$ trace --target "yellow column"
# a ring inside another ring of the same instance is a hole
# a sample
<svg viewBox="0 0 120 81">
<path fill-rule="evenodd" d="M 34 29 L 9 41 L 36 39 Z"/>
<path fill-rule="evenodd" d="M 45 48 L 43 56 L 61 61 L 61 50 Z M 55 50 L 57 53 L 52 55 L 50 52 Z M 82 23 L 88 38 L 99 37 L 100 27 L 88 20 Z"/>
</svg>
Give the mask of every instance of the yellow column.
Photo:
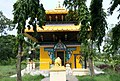
<svg viewBox="0 0 120 81">
<path fill-rule="evenodd" d="M 46 70 L 50 69 L 50 65 L 52 62 L 52 61 L 49 56 L 47 51 L 44 51 L 44 47 L 40 47 L 40 70 Z"/>
</svg>

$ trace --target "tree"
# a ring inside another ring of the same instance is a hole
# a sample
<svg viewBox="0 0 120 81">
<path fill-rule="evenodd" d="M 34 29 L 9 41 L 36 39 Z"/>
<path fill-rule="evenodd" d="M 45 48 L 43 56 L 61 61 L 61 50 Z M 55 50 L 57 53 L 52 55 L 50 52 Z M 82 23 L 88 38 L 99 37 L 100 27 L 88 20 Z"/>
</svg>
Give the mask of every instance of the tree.
<svg viewBox="0 0 120 81">
<path fill-rule="evenodd" d="M 86 46 L 86 45 L 90 45 L 88 47 L 89 51 L 89 55 L 88 56 L 89 60 L 89 64 L 90 70 L 92 76 L 94 75 L 93 62 L 93 43 L 97 41 L 97 45 L 99 50 L 100 50 L 100 46 L 103 40 L 103 38 L 105 35 L 105 28 L 107 28 L 107 24 L 105 19 L 106 17 L 106 15 L 102 8 L 102 4 L 103 0 L 92 0 L 91 2 L 90 9 L 90 13 L 86 5 L 86 0 L 65 0 L 64 3 L 67 8 L 76 12 L 77 12 L 78 16 L 77 17 L 81 23 L 81 27 L 79 35 L 80 39 L 79 39 L 81 42 L 82 43 Z"/>
<path fill-rule="evenodd" d="M 114 10 L 117 8 L 120 3 L 120 0 L 111 0 L 111 4 L 112 4 L 110 8 L 109 7 L 109 12 L 112 16 Z M 120 15 L 119 13 L 118 17 L 119 19 Z M 119 10 L 117 11 L 120 11 L 120 7 Z"/>
<path fill-rule="evenodd" d="M 90 11 L 91 17 L 91 22 L 90 23 L 92 32 L 91 30 L 91 37 L 90 35 L 91 43 L 91 49 L 92 49 L 93 46 L 92 46 L 95 41 L 97 41 L 98 50 L 100 51 L 100 47 L 102 42 L 103 42 L 103 38 L 105 35 L 105 30 L 107 27 L 107 23 L 105 19 L 106 18 L 106 14 L 103 10 L 102 5 L 103 0 L 92 0 L 91 2 L 90 9 L 91 13 Z M 91 62 L 92 61 L 92 57 L 90 57 Z M 93 55 L 92 52 L 91 50 L 91 54 L 92 55 Z M 92 64 L 91 66 L 93 67 Z"/>
<path fill-rule="evenodd" d="M 15 4 L 13 6 L 14 10 L 13 11 L 14 19 L 14 23 L 17 24 L 17 30 L 18 30 L 17 32 L 18 36 L 17 34 L 18 44 L 18 48 L 17 63 L 17 81 L 22 81 L 21 76 L 21 57 L 23 49 L 22 46 L 24 41 L 24 37 L 23 35 L 26 24 L 26 21 L 29 17 L 30 19 L 29 24 L 33 26 L 34 33 L 36 34 L 36 25 L 37 27 L 36 23 L 37 25 L 38 23 L 39 27 L 42 27 L 43 23 L 43 21 L 45 17 L 44 14 L 45 16 L 45 11 L 42 4 L 40 4 L 39 0 L 17 0 Z M 28 27 L 30 27 L 29 25 Z"/>
<path fill-rule="evenodd" d="M 114 52 L 115 54 L 116 52 L 120 47 L 119 45 L 120 43 L 120 37 L 119 39 L 120 33 L 120 22 L 119 22 L 114 26 L 116 27 L 112 28 L 113 35 L 112 36 L 112 41 L 113 39 L 112 43 Z M 120 0 L 112 0 L 111 3 L 112 4 L 110 8 L 109 7 L 109 12 L 112 16 L 114 10 L 118 7 L 119 4 L 120 6 Z M 119 13 L 118 18 L 119 20 L 120 15 Z M 120 11 L 120 7 L 119 10 L 117 11 Z"/>
<path fill-rule="evenodd" d="M 14 27 L 14 25 L 12 25 L 12 21 L 4 16 L 2 11 L 0 11 L 0 31 L 1 35 L 3 32 L 6 33 L 5 31 L 6 27 L 8 30 L 12 30 Z"/>
<path fill-rule="evenodd" d="M 107 36 L 105 38 L 105 43 L 103 51 L 104 54 L 101 56 L 104 56 L 105 63 L 109 63 L 109 65 L 111 65 L 114 71 L 117 64 L 118 66 L 120 63 L 120 59 L 119 61 L 120 57 L 120 54 L 118 49 L 114 54 L 114 48 L 113 50 L 114 45 L 111 43 L 113 42 L 112 37 L 113 33 L 110 29 L 110 31 L 108 31 Z"/>
<path fill-rule="evenodd" d="M 112 43 L 113 47 L 111 48 L 115 51 L 113 53 L 115 54 L 118 50 L 120 47 L 120 23 L 116 24 L 117 25 L 113 28 L 112 29 L 112 34 L 113 32 L 112 39 L 113 40 Z"/>
<path fill-rule="evenodd" d="M 2 62 L 3 61 L 7 61 L 11 58 L 14 58 L 12 59 L 16 58 L 16 52 L 14 50 L 16 39 L 17 38 L 13 35 L 8 35 L 6 36 L 0 36 L 0 61 Z"/>
<path fill-rule="evenodd" d="M 31 41 L 33 40 L 27 39 L 25 42 L 25 43 L 27 47 L 26 46 L 24 51 L 25 51 L 30 54 L 27 56 L 32 59 L 30 60 L 35 59 L 39 59 L 39 45 L 35 42 Z"/>
</svg>

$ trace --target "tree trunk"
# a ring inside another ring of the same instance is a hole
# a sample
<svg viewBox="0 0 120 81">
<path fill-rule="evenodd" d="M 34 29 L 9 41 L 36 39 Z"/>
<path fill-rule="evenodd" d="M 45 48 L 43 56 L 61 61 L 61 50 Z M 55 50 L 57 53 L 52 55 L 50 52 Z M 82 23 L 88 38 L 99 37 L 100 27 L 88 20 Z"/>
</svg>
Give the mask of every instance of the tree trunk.
<svg viewBox="0 0 120 81">
<path fill-rule="evenodd" d="M 84 59 L 85 69 L 87 69 L 87 60 L 85 55 Z"/>
<path fill-rule="evenodd" d="M 88 61 L 89 61 L 89 65 L 90 73 L 91 76 L 94 76 L 95 73 L 94 72 L 93 59 L 91 56 Z"/>
<path fill-rule="evenodd" d="M 21 74 L 21 60 L 22 48 L 22 43 L 20 43 L 18 47 L 18 51 L 17 60 L 17 81 L 22 81 Z"/>
<path fill-rule="evenodd" d="M 91 76 L 94 76 L 95 73 L 94 72 L 93 59 L 93 42 L 90 37 L 90 49 L 89 47 L 90 51 L 90 54 L 88 59 L 89 63 L 89 67 Z M 92 37 L 92 32 L 91 35 Z"/>
</svg>

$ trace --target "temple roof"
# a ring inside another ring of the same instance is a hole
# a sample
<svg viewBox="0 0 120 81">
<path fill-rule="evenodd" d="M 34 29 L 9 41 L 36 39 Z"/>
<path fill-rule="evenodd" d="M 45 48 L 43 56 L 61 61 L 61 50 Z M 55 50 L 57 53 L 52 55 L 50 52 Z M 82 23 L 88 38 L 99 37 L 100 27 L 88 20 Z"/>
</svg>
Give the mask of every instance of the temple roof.
<svg viewBox="0 0 120 81">
<path fill-rule="evenodd" d="M 62 8 L 56 8 L 53 10 L 46 10 L 46 14 L 67 14 L 68 12 L 66 9 Z"/>
<path fill-rule="evenodd" d="M 37 32 L 57 32 L 70 31 L 80 31 L 80 25 L 45 25 L 47 26 L 43 26 L 43 28 L 41 28 L 37 26 Z M 26 28 L 25 31 L 26 32 L 34 32 L 33 29 L 33 27 L 29 28 L 31 29 Z"/>
<path fill-rule="evenodd" d="M 80 25 L 76 25 L 79 23 L 75 21 L 73 21 L 72 17 L 70 21 L 67 21 L 65 18 L 68 12 L 66 9 L 60 6 L 60 1 L 58 5 L 54 10 L 46 10 L 46 19 L 44 23 L 44 27 L 43 25 L 42 28 L 38 26 L 36 28 L 37 33 L 35 36 L 33 32 L 34 32 L 34 31 L 32 26 L 28 27 L 25 27 L 24 31 L 24 35 L 30 39 L 36 42 L 37 42 L 41 41 L 39 42 L 47 44 L 45 43 L 49 42 L 54 43 L 59 41 L 60 40 L 66 42 L 66 43 L 70 42 L 74 43 L 72 42 L 79 42 L 77 41 L 78 37 L 78 34 L 80 30 L 81 25 L 80 27 Z"/>
<path fill-rule="evenodd" d="M 46 10 L 46 14 L 67 14 L 68 12 L 65 8 L 61 7 L 60 2 L 59 0 L 58 2 L 58 6 L 53 10 Z"/>
</svg>

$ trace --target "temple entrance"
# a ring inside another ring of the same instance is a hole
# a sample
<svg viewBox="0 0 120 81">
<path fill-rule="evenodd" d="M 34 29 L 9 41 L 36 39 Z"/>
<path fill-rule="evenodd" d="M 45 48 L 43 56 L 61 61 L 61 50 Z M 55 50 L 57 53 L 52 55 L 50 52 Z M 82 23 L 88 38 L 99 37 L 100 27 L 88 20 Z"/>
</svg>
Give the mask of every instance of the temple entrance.
<svg viewBox="0 0 120 81">
<path fill-rule="evenodd" d="M 65 57 L 66 47 L 61 41 L 60 39 L 59 41 L 54 47 L 55 52 L 55 56 L 56 58 L 59 57 L 60 57 L 60 58 L 62 62 L 62 66 L 66 65 L 65 64 Z"/>
<path fill-rule="evenodd" d="M 60 57 L 60 58 L 62 62 L 62 67 L 65 63 L 65 56 L 64 51 L 57 51 L 56 57 Z"/>
</svg>

